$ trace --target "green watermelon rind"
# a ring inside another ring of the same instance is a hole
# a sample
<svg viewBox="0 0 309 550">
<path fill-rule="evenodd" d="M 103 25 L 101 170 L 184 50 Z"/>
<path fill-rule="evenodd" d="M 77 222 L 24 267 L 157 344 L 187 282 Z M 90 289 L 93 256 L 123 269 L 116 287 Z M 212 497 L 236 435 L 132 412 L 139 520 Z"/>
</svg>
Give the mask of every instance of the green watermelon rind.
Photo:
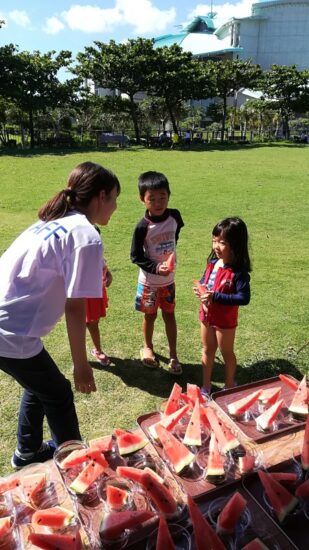
<svg viewBox="0 0 309 550">
<path fill-rule="evenodd" d="M 166 455 L 168 459 L 171 463 L 174 469 L 177 474 L 181 472 L 181 471 L 195 460 L 195 455 L 188 450 L 183 443 L 178 440 L 163 427 L 163 426 L 159 426 L 158 429 L 162 432 L 162 436 L 160 439 Z M 178 449 L 178 460 L 176 460 L 176 453 Z M 165 438 L 165 443 L 163 441 Z"/>
<path fill-rule="evenodd" d="M 306 376 L 305 374 L 302 380 L 301 380 L 295 393 L 291 403 L 288 409 L 293 415 L 297 415 L 303 417 L 307 417 L 309 412 L 308 407 L 308 392 L 307 385 Z"/>
<path fill-rule="evenodd" d="M 69 486 L 72 491 L 78 494 L 84 494 L 85 492 L 100 475 L 105 472 L 105 467 L 97 462 L 91 462 L 85 466 L 85 467 L 73 481 Z M 88 480 L 83 480 L 84 475 L 85 477 L 85 472 L 89 473 L 88 472 L 89 469 L 90 471 L 92 466 L 95 471 L 95 475 Z"/>
<path fill-rule="evenodd" d="M 55 506 L 55 507 L 38 510 L 33 514 L 32 518 L 32 522 L 40 525 L 44 525 L 48 527 L 51 527 L 59 529 L 66 527 L 72 523 L 75 519 L 75 514 L 73 511 L 61 506 Z M 62 521 L 58 520 L 58 522 L 52 524 L 50 523 L 42 523 L 42 517 L 55 519 L 57 511 L 61 514 Z M 40 521 L 36 521 L 38 515 L 41 518 Z"/>
<path fill-rule="evenodd" d="M 134 433 L 126 432 L 120 435 L 116 435 L 119 454 L 123 456 L 133 453 L 143 448 L 148 444 L 148 440 L 144 437 Z M 132 443 L 130 444 L 127 442 L 131 439 Z"/>
<path fill-rule="evenodd" d="M 265 492 L 278 519 L 281 524 L 285 518 L 298 504 L 299 500 L 286 489 L 279 482 L 274 479 L 268 474 L 259 469 L 258 473 L 262 484 L 264 486 Z M 282 504 L 280 496 L 280 493 L 284 495 L 288 500 L 287 504 Z"/>
</svg>

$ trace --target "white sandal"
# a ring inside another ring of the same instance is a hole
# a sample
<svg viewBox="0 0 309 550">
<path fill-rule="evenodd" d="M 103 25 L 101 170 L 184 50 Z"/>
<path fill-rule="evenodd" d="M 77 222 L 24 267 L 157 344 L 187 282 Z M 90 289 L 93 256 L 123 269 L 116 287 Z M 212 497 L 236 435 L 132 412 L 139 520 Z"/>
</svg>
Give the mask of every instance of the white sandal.
<svg viewBox="0 0 309 550">
<path fill-rule="evenodd" d="M 182 369 L 181 364 L 177 361 L 179 360 L 172 358 L 174 359 L 170 359 L 169 366 L 169 372 L 175 375 L 181 375 L 182 373 Z"/>
</svg>

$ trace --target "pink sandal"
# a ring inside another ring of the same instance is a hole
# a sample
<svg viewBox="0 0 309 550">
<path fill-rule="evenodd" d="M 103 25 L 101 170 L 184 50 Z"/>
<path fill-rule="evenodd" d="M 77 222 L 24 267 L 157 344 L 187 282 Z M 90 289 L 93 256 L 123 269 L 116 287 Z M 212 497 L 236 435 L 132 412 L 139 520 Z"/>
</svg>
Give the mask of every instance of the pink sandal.
<svg viewBox="0 0 309 550">
<path fill-rule="evenodd" d="M 97 349 L 93 348 L 91 351 L 91 355 L 96 358 L 97 362 L 101 364 L 103 366 L 109 366 L 111 363 L 111 359 L 102 351 L 98 351 Z"/>
</svg>

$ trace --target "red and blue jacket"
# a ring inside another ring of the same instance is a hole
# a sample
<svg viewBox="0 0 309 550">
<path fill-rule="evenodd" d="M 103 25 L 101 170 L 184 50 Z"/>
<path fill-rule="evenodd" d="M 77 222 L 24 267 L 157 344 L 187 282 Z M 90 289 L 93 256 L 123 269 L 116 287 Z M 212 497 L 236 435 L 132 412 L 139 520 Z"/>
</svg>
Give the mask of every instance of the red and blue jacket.
<svg viewBox="0 0 309 550">
<path fill-rule="evenodd" d="M 214 327 L 225 329 L 230 328 L 234 328 L 237 326 L 238 312 L 239 305 L 247 305 L 250 301 L 250 274 L 245 270 L 237 270 L 237 267 L 227 264 L 218 268 L 214 281 L 213 289 L 213 296 L 212 303 L 209 304 L 205 312 L 203 306 L 200 307 L 199 317 L 202 322 Z M 218 259 L 213 259 L 208 264 L 203 276 L 199 282 L 207 286 L 210 275 Z"/>
</svg>

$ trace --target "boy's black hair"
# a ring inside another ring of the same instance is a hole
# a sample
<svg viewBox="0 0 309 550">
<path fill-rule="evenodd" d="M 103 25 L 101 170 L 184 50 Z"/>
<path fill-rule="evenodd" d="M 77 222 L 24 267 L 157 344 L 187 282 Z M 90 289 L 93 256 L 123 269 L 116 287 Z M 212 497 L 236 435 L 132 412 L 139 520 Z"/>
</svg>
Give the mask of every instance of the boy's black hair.
<svg viewBox="0 0 309 550">
<path fill-rule="evenodd" d="M 235 266 L 241 269 L 246 269 L 249 273 L 251 270 L 251 263 L 248 248 L 248 233 L 246 224 L 240 217 L 230 217 L 222 220 L 216 224 L 212 231 L 212 235 L 217 237 L 221 235 L 229 244 L 233 253 L 234 259 L 232 263 Z M 213 250 L 208 258 L 213 260 L 216 256 Z"/>
<path fill-rule="evenodd" d="M 170 197 L 170 192 L 169 183 L 165 175 L 161 173 L 154 171 L 148 171 L 141 174 L 138 179 L 138 186 L 140 197 L 143 201 L 146 191 L 162 189 L 166 190 Z"/>
</svg>

